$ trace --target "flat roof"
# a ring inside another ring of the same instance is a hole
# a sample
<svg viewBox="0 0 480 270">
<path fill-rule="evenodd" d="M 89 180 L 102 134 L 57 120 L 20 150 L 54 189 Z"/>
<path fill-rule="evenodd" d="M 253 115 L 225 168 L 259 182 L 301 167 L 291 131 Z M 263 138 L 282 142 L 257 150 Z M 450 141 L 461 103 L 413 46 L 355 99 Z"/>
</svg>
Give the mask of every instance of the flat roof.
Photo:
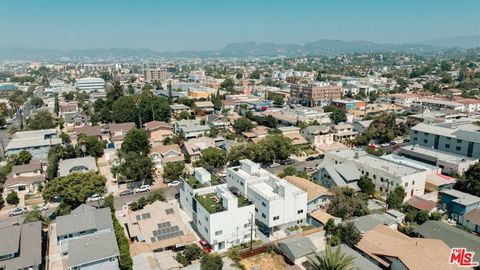
<svg viewBox="0 0 480 270">
<path fill-rule="evenodd" d="M 478 161 L 478 159 L 473 158 L 438 150 L 423 146 L 417 145 L 407 145 L 400 147 L 401 152 L 412 153 L 412 152 L 420 155 L 429 157 L 434 158 L 437 160 L 450 162 L 451 163 L 459 163 L 468 161 L 473 162 Z"/>
</svg>

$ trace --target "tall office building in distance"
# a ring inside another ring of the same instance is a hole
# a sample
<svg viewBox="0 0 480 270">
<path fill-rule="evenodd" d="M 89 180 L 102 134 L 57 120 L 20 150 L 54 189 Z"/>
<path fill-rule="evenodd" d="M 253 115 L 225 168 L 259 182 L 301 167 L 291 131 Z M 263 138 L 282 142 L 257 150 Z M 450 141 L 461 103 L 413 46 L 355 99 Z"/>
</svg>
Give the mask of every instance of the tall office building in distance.
<svg viewBox="0 0 480 270">
<path fill-rule="evenodd" d="M 341 86 L 326 85 L 311 83 L 313 84 L 292 84 L 290 88 L 292 101 L 299 103 L 306 106 L 311 107 L 323 106 L 325 101 L 330 101 L 334 99 L 340 99 L 342 94 L 342 90 Z"/>
<path fill-rule="evenodd" d="M 158 68 L 156 69 L 145 69 L 144 75 L 145 77 L 145 81 L 149 82 L 156 81 L 164 81 L 171 78 L 171 73 L 166 70 L 167 69 L 162 68 Z"/>
<path fill-rule="evenodd" d="M 77 80 L 76 85 L 77 89 L 80 91 L 90 92 L 99 91 L 101 92 L 105 91 L 105 81 L 101 78 L 82 78 Z"/>
</svg>

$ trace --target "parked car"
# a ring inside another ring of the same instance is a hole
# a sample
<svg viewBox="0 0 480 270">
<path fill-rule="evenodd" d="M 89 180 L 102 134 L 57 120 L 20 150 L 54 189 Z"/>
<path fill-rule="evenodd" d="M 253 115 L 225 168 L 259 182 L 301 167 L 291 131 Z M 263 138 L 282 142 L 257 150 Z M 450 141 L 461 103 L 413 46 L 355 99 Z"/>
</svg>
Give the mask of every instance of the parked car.
<svg viewBox="0 0 480 270">
<path fill-rule="evenodd" d="M 86 200 L 92 202 L 103 200 L 104 199 L 103 195 L 97 194 L 95 194 L 93 195 Z"/>
<path fill-rule="evenodd" d="M 129 189 L 125 190 L 119 193 L 119 196 L 125 196 L 134 194 L 134 191 L 132 189 Z"/>
<path fill-rule="evenodd" d="M 295 163 L 295 160 L 291 159 L 287 159 L 283 161 L 282 164 L 285 165 L 290 165 Z"/>
<path fill-rule="evenodd" d="M 177 180 L 176 180 L 174 181 L 173 181 L 169 183 L 168 184 L 169 187 L 174 187 L 180 185 L 181 182 Z"/>
<path fill-rule="evenodd" d="M 307 157 L 306 160 L 307 161 L 313 161 L 319 159 L 319 157 L 317 156 L 309 156 L 311 157 Z"/>
<path fill-rule="evenodd" d="M 280 164 L 278 163 L 274 163 L 276 162 L 272 163 L 273 164 L 269 165 L 270 168 L 274 168 L 280 166 Z"/>
<path fill-rule="evenodd" d="M 27 208 L 25 207 L 23 208 L 16 208 L 12 210 L 9 214 L 9 216 L 14 216 L 21 215 L 27 212 Z"/>
<path fill-rule="evenodd" d="M 48 210 L 49 208 L 47 204 L 44 204 L 41 208 L 41 210 Z"/>
<path fill-rule="evenodd" d="M 200 240 L 199 242 L 202 247 L 207 253 L 211 253 L 212 252 L 212 248 L 208 243 L 208 242 L 204 240 Z"/>
<path fill-rule="evenodd" d="M 150 185 L 144 185 L 140 186 L 141 187 L 135 189 L 135 192 L 138 193 L 146 192 L 150 191 Z"/>
<path fill-rule="evenodd" d="M 383 143 L 379 146 L 383 147 L 387 147 L 390 146 L 390 143 Z"/>
</svg>

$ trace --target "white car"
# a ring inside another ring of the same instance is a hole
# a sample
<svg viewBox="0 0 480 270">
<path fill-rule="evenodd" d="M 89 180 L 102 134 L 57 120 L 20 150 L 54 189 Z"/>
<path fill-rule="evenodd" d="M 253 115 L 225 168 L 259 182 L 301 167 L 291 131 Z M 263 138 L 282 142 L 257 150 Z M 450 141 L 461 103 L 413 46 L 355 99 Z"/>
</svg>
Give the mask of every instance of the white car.
<svg viewBox="0 0 480 270">
<path fill-rule="evenodd" d="M 49 208 L 47 204 L 44 204 L 41 208 L 41 210 L 48 210 Z"/>
<path fill-rule="evenodd" d="M 277 163 L 273 163 L 268 167 L 273 168 L 280 166 L 282 164 Z"/>
<path fill-rule="evenodd" d="M 168 184 L 169 187 L 173 187 L 177 186 L 182 182 L 175 180 L 177 181 L 173 181 L 169 183 Z"/>
<path fill-rule="evenodd" d="M 144 185 L 140 186 L 141 187 L 135 189 L 136 194 L 137 193 L 146 192 L 150 191 L 150 185 Z"/>
<path fill-rule="evenodd" d="M 103 195 L 97 194 L 95 194 L 93 195 L 86 200 L 92 202 L 103 200 L 104 199 Z"/>
<path fill-rule="evenodd" d="M 9 216 L 14 216 L 21 215 L 28 212 L 26 207 L 24 208 L 16 208 L 9 213 Z"/>
</svg>

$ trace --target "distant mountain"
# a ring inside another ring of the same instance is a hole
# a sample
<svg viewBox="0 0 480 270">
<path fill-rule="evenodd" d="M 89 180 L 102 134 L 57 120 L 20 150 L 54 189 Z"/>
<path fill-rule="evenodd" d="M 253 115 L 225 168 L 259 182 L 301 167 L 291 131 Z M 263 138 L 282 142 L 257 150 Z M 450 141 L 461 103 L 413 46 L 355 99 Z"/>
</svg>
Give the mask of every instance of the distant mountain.
<svg viewBox="0 0 480 270">
<path fill-rule="evenodd" d="M 444 38 L 438 39 L 434 39 L 421 42 L 419 43 L 438 47 L 449 48 L 455 48 L 453 47 L 468 49 L 466 48 L 471 48 L 480 47 L 480 36 L 462 36 L 458 37 Z"/>
<path fill-rule="evenodd" d="M 372 52 L 384 52 L 388 51 L 397 52 L 406 52 L 420 54 L 434 53 L 449 48 L 467 48 L 480 47 L 480 36 L 470 36 L 453 38 L 432 40 L 421 42 L 414 44 L 383 44 L 366 41 L 347 41 L 328 39 L 324 39 L 313 42 L 308 42 L 304 44 L 280 44 L 269 42 L 264 43 L 250 42 L 236 43 L 230 44 L 219 50 L 164 52 L 148 49 L 111 48 L 107 49 L 87 49 L 66 51 L 45 49 L 34 49 L 0 48 L 0 60 L 62 60 L 66 61 L 75 60 L 97 60 L 128 59 L 169 58 L 196 58 L 219 57 L 263 57 L 286 56 L 291 57 L 309 55 L 333 55 Z"/>
</svg>

